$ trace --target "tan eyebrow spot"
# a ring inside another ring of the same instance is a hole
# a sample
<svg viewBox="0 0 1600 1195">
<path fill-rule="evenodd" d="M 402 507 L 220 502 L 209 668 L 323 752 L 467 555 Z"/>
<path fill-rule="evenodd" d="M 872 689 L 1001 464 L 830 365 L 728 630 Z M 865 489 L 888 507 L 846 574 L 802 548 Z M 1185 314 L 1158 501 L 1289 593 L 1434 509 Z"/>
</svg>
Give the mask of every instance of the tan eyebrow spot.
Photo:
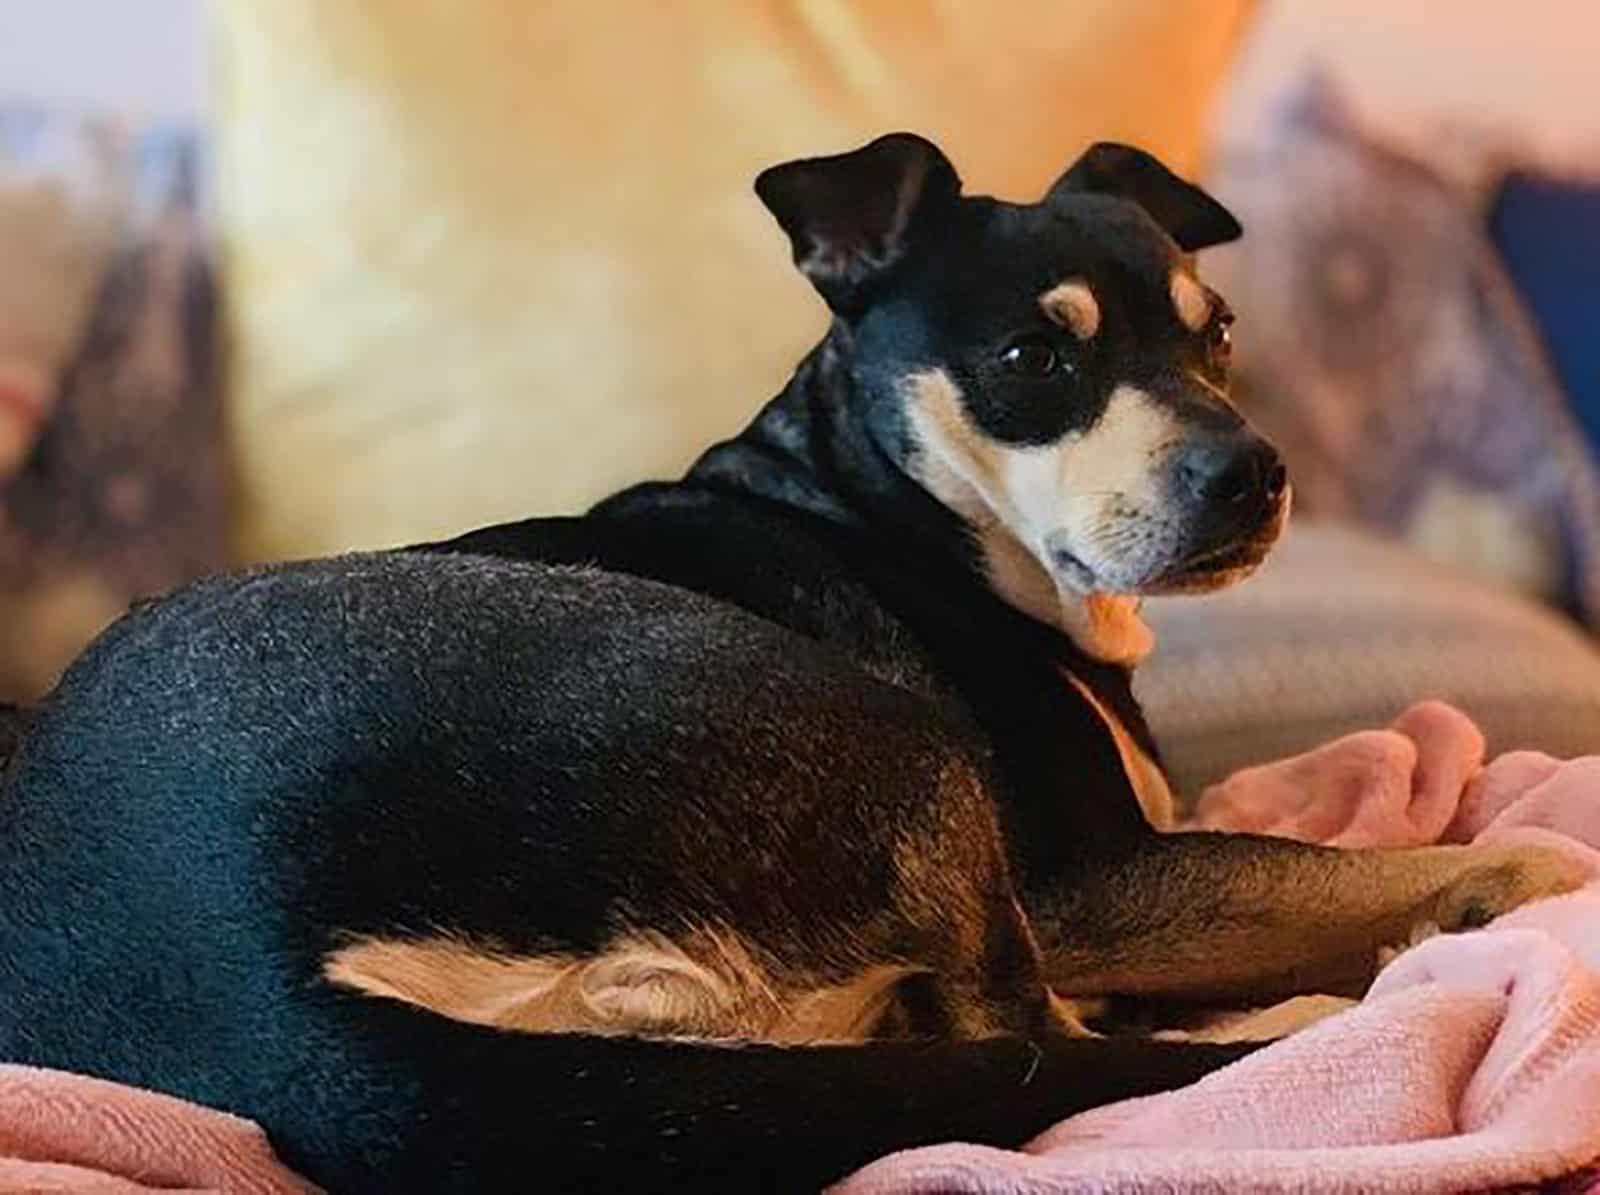
<svg viewBox="0 0 1600 1195">
<path fill-rule="evenodd" d="M 1081 279 L 1070 279 L 1062 282 L 1040 296 L 1039 303 L 1047 316 L 1070 331 L 1080 340 L 1086 340 L 1094 336 L 1100 327 L 1101 315 L 1099 304 L 1089 284 Z"/>
<path fill-rule="evenodd" d="M 1212 312 L 1212 300 L 1208 292 L 1194 277 L 1182 270 L 1175 270 L 1171 276 L 1169 289 L 1174 308 L 1181 323 L 1191 331 L 1199 331 L 1209 322 Z"/>
</svg>

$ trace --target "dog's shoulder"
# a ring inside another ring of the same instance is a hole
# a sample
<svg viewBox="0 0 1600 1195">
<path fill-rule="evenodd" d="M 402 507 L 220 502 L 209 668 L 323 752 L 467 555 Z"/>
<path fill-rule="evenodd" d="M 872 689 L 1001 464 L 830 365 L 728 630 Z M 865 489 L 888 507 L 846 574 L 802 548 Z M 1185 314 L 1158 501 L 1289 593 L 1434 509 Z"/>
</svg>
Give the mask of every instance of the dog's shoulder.
<svg viewBox="0 0 1600 1195">
<path fill-rule="evenodd" d="M 840 650 L 872 676 L 925 693 L 936 687 L 928 655 L 917 638 L 864 575 L 861 563 L 873 550 L 846 529 L 786 505 L 750 494 L 676 483 L 654 483 L 625 489 L 581 517 L 532 519 L 480 529 L 457 538 L 418 546 L 417 551 L 479 555 L 540 563 L 581 565 L 664 583 L 727 604 Z"/>
</svg>

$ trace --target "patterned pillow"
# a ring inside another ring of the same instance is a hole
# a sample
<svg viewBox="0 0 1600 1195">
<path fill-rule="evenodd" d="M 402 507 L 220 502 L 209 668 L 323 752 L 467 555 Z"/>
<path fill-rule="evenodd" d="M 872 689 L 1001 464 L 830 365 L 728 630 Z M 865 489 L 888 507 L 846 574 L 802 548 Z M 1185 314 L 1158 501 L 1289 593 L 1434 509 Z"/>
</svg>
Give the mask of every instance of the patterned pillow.
<svg viewBox="0 0 1600 1195">
<path fill-rule="evenodd" d="M 1283 447 L 1295 478 L 1300 512 L 1353 520 L 1403 537 L 1432 556 L 1477 570 L 1564 605 L 1592 621 L 1600 616 L 1600 480 L 1593 460 L 1486 232 L 1480 195 L 1468 184 L 1391 147 L 1365 129 L 1322 79 L 1297 92 L 1248 139 L 1233 137 L 1216 162 L 1212 184 L 1239 215 L 1248 233 L 1240 244 L 1215 254 L 1209 270 L 1239 312 L 1240 396 L 1251 415 Z"/>
<path fill-rule="evenodd" d="M 219 565 L 224 559 L 226 524 L 213 324 L 213 274 L 198 190 L 202 146 L 193 132 L 172 128 L 129 129 L 22 108 L 0 109 L 0 363 L 0 700 L 31 698 L 49 686 L 64 663 L 132 598 L 162 591 Z"/>
</svg>

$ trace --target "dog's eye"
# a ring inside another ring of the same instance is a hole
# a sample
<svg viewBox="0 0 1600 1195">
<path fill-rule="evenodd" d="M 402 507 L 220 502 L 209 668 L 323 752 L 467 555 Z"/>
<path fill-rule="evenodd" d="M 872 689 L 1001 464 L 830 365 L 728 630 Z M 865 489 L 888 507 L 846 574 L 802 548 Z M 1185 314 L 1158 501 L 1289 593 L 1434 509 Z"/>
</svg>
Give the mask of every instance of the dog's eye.
<svg viewBox="0 0 1600 1195">
<path fill-rule="evenodd" d="M 1236 321 L 1231 311 L 1222 310 L 1213 321 L 1209 333 L 1209 350 L 1213 361 L 1217 366 L 1225 368 L 1231 361 L 1232 349 L 1231 325 Z"/>
<path fill-rule="evenodd" d="M 1039 378 L 1048 376 L 1055 372 L 1061 364 L 1059 356 L 1051 343 L 1042 337 L 1030 337 L 1014 341 L 1002 351 L 1000 359 L 1007 370 L 1020 375 Z"/>
</svg>

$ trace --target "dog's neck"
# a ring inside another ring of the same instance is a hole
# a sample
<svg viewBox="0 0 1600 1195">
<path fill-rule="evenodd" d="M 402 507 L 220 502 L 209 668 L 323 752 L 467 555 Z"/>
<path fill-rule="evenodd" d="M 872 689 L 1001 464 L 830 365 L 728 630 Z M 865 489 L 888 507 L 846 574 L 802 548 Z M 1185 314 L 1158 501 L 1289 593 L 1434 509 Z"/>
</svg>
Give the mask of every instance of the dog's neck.
<svg viewBox="0 0 1600 1195">
<path fill-rule="evenodd" d="M 947 562 L 1024 614 L 1063 633 L 1080 652 L 1096 661 L 1132 668 L 1148 654 L 1154 640 L 1139 615 L 1137 599 L 1118 595 L 1079 594 L 1055 582 L 1029 552 L 983 509 L 975 493 L 971 510 L 949 496 L 942 502 L 894 463 L 867 428 L 855 397 L 851 339 L 847 328 L 837 321 L 822 342 L 803 360 L 789 384 L 741 434 L 708 450 L 692 468 L 687 480 L 759 495 L 880 539 L 888 551 L 916 553 L 927 561 Z"/>
</svg>

